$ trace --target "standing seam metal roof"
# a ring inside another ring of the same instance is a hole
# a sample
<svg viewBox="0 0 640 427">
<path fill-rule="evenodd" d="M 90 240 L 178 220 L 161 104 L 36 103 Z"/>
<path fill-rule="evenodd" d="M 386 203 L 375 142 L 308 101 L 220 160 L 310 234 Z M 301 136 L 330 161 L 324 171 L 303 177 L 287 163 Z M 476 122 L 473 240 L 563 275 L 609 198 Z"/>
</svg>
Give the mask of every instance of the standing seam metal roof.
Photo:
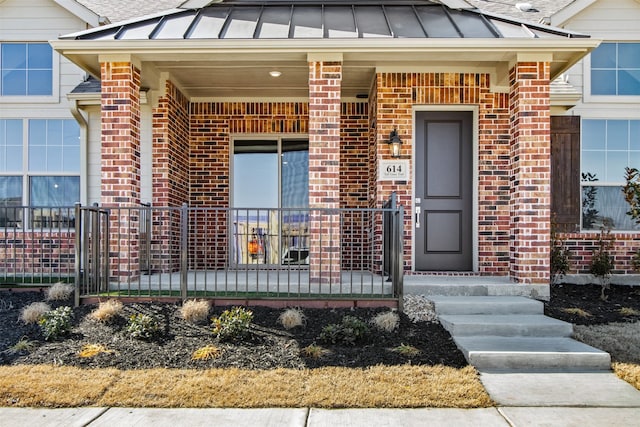
<svg viewBox="0 0 640 427">
<path fill-rule="evenodd" d="M 176 9 L 158 14 L 65 36 L 60 39 L 95 40 L 146 40 L 197 39 L 314 39 L 383 38 L 519 38 L 558 37 L 582 37 L 586 36 L 548 27 L 484 13 L 478 10 L 456 10 L 431 1 L 365 1 L 349 3 L 326 1 L 257 2 L 239 1 L 225 2 L 198 9 L 184 10 Z"/>
</svg>

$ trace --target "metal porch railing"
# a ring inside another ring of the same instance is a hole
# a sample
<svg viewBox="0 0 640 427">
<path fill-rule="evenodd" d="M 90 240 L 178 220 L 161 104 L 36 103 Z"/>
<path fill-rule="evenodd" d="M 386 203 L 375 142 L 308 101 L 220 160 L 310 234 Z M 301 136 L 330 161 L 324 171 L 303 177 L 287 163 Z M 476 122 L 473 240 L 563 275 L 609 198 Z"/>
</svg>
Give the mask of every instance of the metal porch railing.
<svg viewBox="0 0 640 427">
<path fill-rule="evenodd" d="M 76 278 L 79 298 L 106 296 L 242 299 L 389 299 L 402 301 L 403 271 L 402 240 L 403 210 L 393 199 L 379 209 L 215 208 L 189 207 L 155 207 L 149 206 L 114 208 L 76 206 Z M 314 235 L 320 240 L 312 242 Z"/>
<path fill-rule="evenodd" d="M 63 281 L 72 281 L 75 273 L 75 238 L 76 212 L 74 207 L 41 207 L 19 206 L 0 206 L 0 282 L 7 284 L 45 284 Z"/>
</svg>

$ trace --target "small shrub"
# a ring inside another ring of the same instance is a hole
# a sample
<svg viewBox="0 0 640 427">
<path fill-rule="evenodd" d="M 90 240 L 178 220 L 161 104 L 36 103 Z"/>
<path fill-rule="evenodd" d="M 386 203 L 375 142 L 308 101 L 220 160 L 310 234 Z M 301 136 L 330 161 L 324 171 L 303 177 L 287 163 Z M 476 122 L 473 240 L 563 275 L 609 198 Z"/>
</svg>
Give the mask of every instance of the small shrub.
<svg viewBox="0 0 640 427">
<path fill-rule="evenodd" d="M 188 322 L 193 323 L 201 323 L 207 320 L 209 312 L 210 307 L 208 301 L 204 300 L 186 300 L 180 310 L 180 314 L 182 318 Z"/>
<path fill-rule="evenodd" d="M 302 349 L 301 352 L 303 356 L 314 359 L 318 359 L 329 353 L 329 350 L 325 349 L 322 347 L 314 343 L 307 346 Z"/>
<path fill-rule="evenodd" d="M 100 322 L 107 323 L 113 320 L 120 315 L 123 309 L 123 304 L 119 300 L 112 299 L 100 302 L 98 307 L 89 314 L 89 318 Z"/>
<path fill-rule="evenodd" d="M 304 314 L 300 309 L 294 308 L 289 308 L 282 313 L 279 317 L 279 320 L 285 329 L 291 329 L 295 327 L 302 326 L 306 320 Z"/>
<path fill-rule="evenodd" d="M 400 320 L 398 313 L 392 311 L 388 311 L 390 312 L 381 313 L 375 316 L 372 320 L 372 322 L 377 329 L 384 332 L 390 333 L 394 331 L 398 328 Z"/>
<path fill-rule="evenodd" d="M 633 308 L 627 307 L 621 307 L 619 311 L 620 315 L 625 316 L 630 316 L 628 317 L 635 316 L 640 316 L 640 311 L 637 310 Z"/>
<path fill-rule="evenodd" d="M 354 345 L 365 338 L 369 331 L 367 324 L 363 321 L 353 316 L 344 316 L 340 324 L 329 324 L 322 329 L 319 339 L 322 342 L 334 344 Z"/>
<path fill-rule="evenodd" d="M 69 299 L 75 290 L 74 285 L 70 284 L 66 284 L 61 282 L 57 282 L 46 290 L 46 300 L 51 301 L 65 301 Z"/>
<path fill-rule="evenodd" d="M 196 350 L 192 353 L 192 360 L 208 360 L 216 358 L 220 356 L 222 352 L 219 348 L 213 345 L 207 345 L 207 346 L 200 348 Z"/>
<path fill-rule="evenodd" d="M 9 348 L 10 353 L 21 353 L 25 352 L 29 353 L 33 351 L 37 346 L 37 342 L 29 340 L 27 337 L 23 337 L 15 344 Z"/>
<path fill-rule="evenodd" d="M 224 311 L 219 317 L 215 317 L 211 319 L 213 324 L 213 332 L 217 338 L 221 340 L 242 338 L 248 334 L 251 323 L 253 319 L 253 312 L 247 309 L 240 307 L 233 307 L 232 309 Z"/>
<path fill-rule="evenodd" d="M 600 299 L 606 301 L 608 298 L 604 292 L 610 288 L 610 278 L 614 268 L 613 258 L 610 253 L 613 246 L 614 239 L 610 232 L 610 228 L 606 227 L 602 227 L 598 239 L 597 248 L 593 253 L 590 265 L 590 273 L 597 278 L 601 287 L 601 294 Z"/>
<path fill-rule="evenodd" d="M 21 314 L 20 319 L 26 324 L 38 323 L 45 313 L 49 312 L 52 309 L 49 305 L 43 302 L 35 302 L 23 308 Z"/>
<path fill-rule="evenodd" d="M 78 357 L 83 358 L 91 358 L 99 354 L 106 353 L 104 354 L 113 353 L 115 351 L 107 349 L 107 348 L 101 344 L 85 344 L 82 348 L 78 354 Z"/>
<path fill-rule="evenodd" d="M 570 258 L 571 256 L 570 251 L 567 247 L 564 239 L 560 238 L 557 232 L 557 226 L 554 219 L 551 228 L 551 284 L 554 285 L 558 284 L 564 277 L 570 269 Z"/>
<path fill-rule="evenodd" d="M 71 322 L 73 315 L 71 307 L 63 306 L 50 311 L 46 312 L 38 322 L 40 326 L 45 339 L 46 340 L 54 340 L 70 332 L 71 328 Z"/>
<path fill-rule="evenodd" d="M 155 319 L 148 315 L 140 313 L 130 316 L 126 331 L 128 335 L 132 338 L 144 340 L 151 340 L 159 333 L 160 327 L 158 323 Z"/>
<path fill-rule="evenodd" d="M 585 310 L 580 308 L 563 308 L 562 311 L 570 315 L 574 315 L 579 317 L 584 318 L 592 317 L 592 314 Z"/>
<path fill-rule="evenodd" d="M 392 349 L 394 350 L 393 351 L 404 356 L 413 357 L 414 357 L 420 354 L 421 352 L 419 349 L 411 345 L 402 344 Z"/>
</svg>

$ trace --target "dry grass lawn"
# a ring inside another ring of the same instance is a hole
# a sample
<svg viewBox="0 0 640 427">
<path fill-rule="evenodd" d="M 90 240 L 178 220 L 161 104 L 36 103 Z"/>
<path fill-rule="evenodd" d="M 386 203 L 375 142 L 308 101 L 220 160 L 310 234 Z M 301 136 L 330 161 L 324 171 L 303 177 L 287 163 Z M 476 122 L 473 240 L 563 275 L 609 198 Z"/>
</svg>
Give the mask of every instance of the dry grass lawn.
<svg viewBox="0 0 640 427">
<path fill-rule="evenodd" d="M 640 365 L 638 364 L 624 363 L 616 362 L 612 364 L 612 366 L 614 371 L 618 377 L 626 381 L 632 385 L 637 389 L 640 390 Z"/>
<path fill-rule="evenodd" d="M 460 369 L 441 366 L 430 367 L 418 366 L 378 366 L 365 369 L 327 368 L 303 370 L 281 369 L 260 371 L 233 369 L 191 370 L 171 370 L 163 369 L 122 371 L 114 369 L 93 370 L 65 367 L 20 365 L 0 367 L 0 406 L 41 407 L 107 406 L 134 407 L 229 407 L 244 408 L 277 407 L 355 408 L 372 407 L 451 407 L 464 408 L 487 407 L 493 404 L 480 382 L 476 371 L 471 366 Z"/>
</svg>

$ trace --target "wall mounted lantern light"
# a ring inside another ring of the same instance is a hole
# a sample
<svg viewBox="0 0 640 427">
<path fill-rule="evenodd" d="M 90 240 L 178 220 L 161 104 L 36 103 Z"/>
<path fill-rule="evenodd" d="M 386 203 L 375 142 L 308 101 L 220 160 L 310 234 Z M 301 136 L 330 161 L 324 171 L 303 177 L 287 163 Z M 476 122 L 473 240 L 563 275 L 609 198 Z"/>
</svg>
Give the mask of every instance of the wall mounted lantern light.
<svg viewBox="0 0 640 427">
<path fill-rule="evenodd" d="M 390 146 L 392 159 L 393 158 L 400 158 L 400 150 L 402 142 L 399 136 L 398 135 L 397 128 L 390 132 L 389 139 L 387 142 Z"/>
</svg>

